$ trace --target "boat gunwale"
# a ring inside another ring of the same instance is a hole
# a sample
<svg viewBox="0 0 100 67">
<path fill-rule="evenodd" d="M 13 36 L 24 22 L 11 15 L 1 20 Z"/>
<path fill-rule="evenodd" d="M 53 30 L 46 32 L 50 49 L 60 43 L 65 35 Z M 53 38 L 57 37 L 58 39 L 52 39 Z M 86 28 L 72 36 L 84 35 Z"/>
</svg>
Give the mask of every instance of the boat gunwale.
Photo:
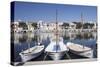
<svg viewBox="0 0 100 67">
<path fill-rule="evenodd" d="M 32 52 L 29 52 L 29 53 L 23 53 L 28 50 L 28 49 L 19 53 L 19 55 L 24 55 L 27 56 L 27 54 L 29 55 L 29 54 L 32 54 Z M 40 51 L 37 52 L 43 51 L 44 45 L 43 46 L 41 46 L 42 48 Z M 30 49 L 32 49 L 32 47 Z M 36 50 L 36 47 L 35 50 Z M 39 46 L 40 47 L 40 46 Z M 32 50 L 33 51 L 33 50 Z M 36 53 L 35 53 L 36 54 Z"/>
</svg>

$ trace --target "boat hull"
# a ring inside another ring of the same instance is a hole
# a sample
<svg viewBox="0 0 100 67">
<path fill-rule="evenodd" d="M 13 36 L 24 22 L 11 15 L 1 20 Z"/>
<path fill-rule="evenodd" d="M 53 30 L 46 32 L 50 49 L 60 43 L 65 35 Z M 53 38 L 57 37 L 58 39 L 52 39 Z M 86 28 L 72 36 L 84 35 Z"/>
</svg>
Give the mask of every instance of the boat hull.
<svg viewBox="0 0 100 67">
<path fill-rule="evenodd" d="M 21 52 L 19 55 L 21 56 L 22 62 L 26 62 L 37 57 L 43 52 L 44 48 L 44 46 L 40 46 L 41 48 L 39 52 L 32 53 L 24 54 Z"/>
<path fill-rule="evenodd" d="M 48 52 L 48 55 L 54 60 L 59 60 L 64 56 L 65 52 L 66 51 L 62 52 Z"/>
<path fill-rule="evenodd" d="M 51 40 L 51 43 L 46 47 L 45 52 L 47 52 L 50 57 L 54 60 L 59 60 L 63 57 L 61 56 L 64 56 L 65 52 L 67 52 L 69 50 L 65 47 L 67 46 L 63 43 L 63 39 L 61 38 L 59 38 L 59 40 L 58 45 L 56 41 Z"/>
<path fill-rule="evenodd" d="M 85 57 L 89 58 L 93 58 L 93 49 L 90 48 L 85 46 L 84 45 L 84 49 L 82 48 L 83 46 L 79 45 L 80 44 L 69 43 L 67 46 L 67 47 L 71 53 Z M 76 47 L 71 47 L 71 46 L 75 46 Z M 81 48 L 80 49 L 80 47 L 81 47 Z M 78 48 L 79 48 L 79 49 L 78 50 Z"/>
<path fill-rule="evenodd" d="M 77 52 L 73 50 L 69 49 L 70 52 L 74 54 L 78 55 L 89 58 L 93 58 L 93 50 L 91 50 L 84 52 Z"/>
<path fill-rule="evenodd" d="M 29 60 L 33 59 L 39 56 L 42 52 L 39 52 L 39 53 L 26 55 L 20 54 L 21 57 L 23 62 L 25 62 Z"/>
</svg>

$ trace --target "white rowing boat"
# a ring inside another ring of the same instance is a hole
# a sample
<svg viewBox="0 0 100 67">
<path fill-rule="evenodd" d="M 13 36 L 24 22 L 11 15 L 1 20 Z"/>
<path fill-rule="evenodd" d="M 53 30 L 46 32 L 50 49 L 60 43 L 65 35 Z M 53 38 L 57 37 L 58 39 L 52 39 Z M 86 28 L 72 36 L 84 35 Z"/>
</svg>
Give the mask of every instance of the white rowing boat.
<svg viewBox="0 0 100 67">
<path fill-rule="evenodd" d="M 21 57 L 23 62 L 25 62 L 29 60 L 33 59 L 37 57 L 42 53 L 44 49 L 44 45 L 38 45 L 33 47 L 32 47 L 24 51 L 23 51 L 20 53 L 19 54 Z"/>
<path fill-rule="evenodd" d="M 93 49 L 91 49 L 91 48 L 80 44 L 76 44 L 71 42 L 68 42 L 67 45 L 66 45 L 70 52 L 75 53 L 73 54 L 79 55 L 85 57 L 92 58 L 93 56 Z"/>
</svg>

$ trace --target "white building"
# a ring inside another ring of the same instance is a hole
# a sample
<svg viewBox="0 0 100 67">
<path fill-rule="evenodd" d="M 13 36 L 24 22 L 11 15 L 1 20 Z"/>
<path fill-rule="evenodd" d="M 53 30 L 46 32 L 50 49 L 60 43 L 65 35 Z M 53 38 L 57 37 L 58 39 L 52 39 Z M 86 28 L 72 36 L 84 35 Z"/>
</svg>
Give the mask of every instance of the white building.
<svg viewBox="0 0 100 67">
<path fill-rule="evenodd" d="M 76 24 L 72 23 L 69 23 L 69 29 L 76 29 Z"/>
<path fill-rule="evenodd" d="M 27 22 L 26 25 L 27 23 L 28 30 L 29 32 L 33 32 L 34 30 L 34 26 L 33 28 L 32 23 Z"/>
<path fill-rule="evenodd" d="M 19 27 L 19 22 L 12 22 L 13 26 L 13 31 L 16 32 L 20 32 L 24 29 L 21 27 Z"/>
<path fill-rule="evenodd" d="M 56 23 L 52 22 L 47 22 L 39 21 L 38 23 L 38 27 L 43 31 L 45 31 L 52 32 L 56 30 Z M 57 26 L 58 29 L 60 32 L 62 28 L 61 27 L 62 23 L 58 23 L 58 26 L 57 24 L 58 28 Z"/>
<path fill-rule="evenodd" d="M 93 28 L 93 29 L 97 29 L 97 23 L 95 21 Z"/>
</svg>

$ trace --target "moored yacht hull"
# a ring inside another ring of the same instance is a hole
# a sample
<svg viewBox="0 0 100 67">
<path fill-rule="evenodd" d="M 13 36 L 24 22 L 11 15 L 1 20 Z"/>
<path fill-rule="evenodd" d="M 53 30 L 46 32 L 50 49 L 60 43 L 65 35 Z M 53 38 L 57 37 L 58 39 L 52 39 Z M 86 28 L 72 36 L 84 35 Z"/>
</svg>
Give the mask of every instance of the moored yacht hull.
<svg viewBox="0 0 100 67">
<path fill-rule="evenodd" d="M 46 47 L 45 52 L 49 53 L 48 54 L 48 56 L 49 56 L 54 60 L 59 60 L 64 56 L 65 52 L 69 51 L 68 50 L 66 46 L 63 42 L 63 40 L 64 39 L 60 38 L 59 39 L 58 45 L 56 41 L 51 40 L 51 43 Z"/>
<path fill-rule="evenodd" d="M 66 51 L 62 52 L 49 52 L 48 55 L 54 60 L 59 60 L 64 56 L 65 52 Z"/>
</svg>

